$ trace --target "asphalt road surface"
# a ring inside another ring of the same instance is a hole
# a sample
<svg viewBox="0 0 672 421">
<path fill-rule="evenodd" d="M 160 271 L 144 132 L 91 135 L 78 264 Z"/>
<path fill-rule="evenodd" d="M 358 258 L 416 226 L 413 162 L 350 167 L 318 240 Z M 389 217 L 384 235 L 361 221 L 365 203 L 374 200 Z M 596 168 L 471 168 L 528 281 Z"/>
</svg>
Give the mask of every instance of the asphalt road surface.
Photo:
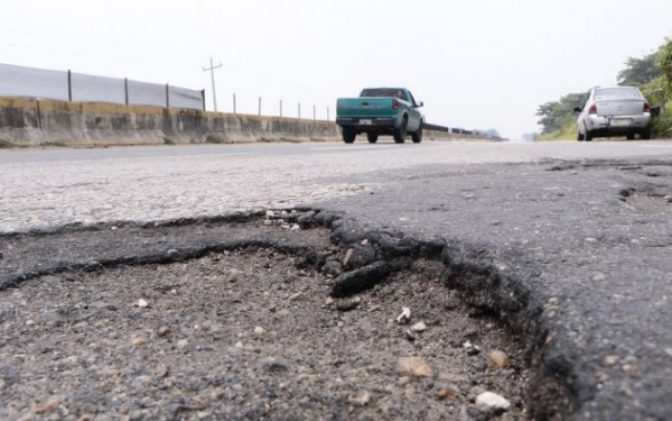
<svg viewBox="0 0 672 421">
<path fill-rule="evenodd" d="M 450 143 L 428 142 L 420 145 L 316 144 L 282 145 L 143 147 L 135 148 L 15 150 L 0 151 L 0 233 L 75 222 L 90 223 L 105 220 L 156 220 L 220 214 L 231 210 L 288 207 L 371 191 L 392 185 L 400 178 L 396 173 L 374 181 L 359 176 L 389 170 L 394 172 L 425 165 L 444 165 L 536 162 L 541 159 L 590 159 L 664 156 L 672 154 L 672 142 L 618 142 L 518 144 L 512 143 Z"/>
<path fill-rule="evenodd" d="M 306 206 L 344 212 L 349 222 L 365 231 L 397 232 L 414 239 L 441 239 L 450 245 L 445 283 L 465 291 L 465 300 L 496 313 L 514 329 L 538 333 L 537 374 L 563 384 L 575 399 L 575 419 L 664 419 L 672 417 L 672 325 L 672 258 L 672 226 L 672 142 L 617 142 L 520 144 L 510 143 L 426 143 L 421 145 L 355 144 L 154 147 L 87 150 L 50 149 L 0 152 L 0 232 L 24 231 L 76 222 L 89 223 L 118 220 L 149 221 L 198 216 L 215 216 L 229 211 Z M 534 402 L 540 415 L 544 402 Z M 548 393 L 539 393 L 539 399 L 551 399 Z"/>
</svg>

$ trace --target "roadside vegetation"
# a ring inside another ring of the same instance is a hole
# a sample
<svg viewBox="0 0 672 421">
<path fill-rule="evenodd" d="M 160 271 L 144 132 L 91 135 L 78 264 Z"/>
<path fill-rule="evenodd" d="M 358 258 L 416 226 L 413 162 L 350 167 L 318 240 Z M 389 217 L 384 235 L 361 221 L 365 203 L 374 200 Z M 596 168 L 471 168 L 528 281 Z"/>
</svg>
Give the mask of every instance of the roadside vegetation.
<svg viewBox="0 0 672 421">
<path fill-rule="evenodd" d="M 661 138 L 672 137 L 672 39 L 668 39 L 657 51 L 641 58 L 630 57 L 626 60 L 624 69 L 618 74 L 618 85 L 637 86 L 647 98 L 653 107 L 662 106 L 661 115 L 654 119 L 652 130 L 654 137 Z M 589 87 L 584 92 L 567 94 L 558 100 L 546 103 L 540 106 L 537 112 L 542 129 L 541 133 L 536 136 L 536 140 L 567 140 L 576 138 L 576 114 L 572 111 L 576 107 L 582 107 L 586 101 Z"/>
</svg>

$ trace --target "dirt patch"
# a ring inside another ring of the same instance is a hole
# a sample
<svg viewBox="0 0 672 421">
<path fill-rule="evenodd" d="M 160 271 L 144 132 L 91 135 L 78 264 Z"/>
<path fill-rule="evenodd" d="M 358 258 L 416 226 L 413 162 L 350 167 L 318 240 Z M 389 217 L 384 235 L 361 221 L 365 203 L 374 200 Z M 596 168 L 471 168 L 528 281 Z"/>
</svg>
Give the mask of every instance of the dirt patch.
<svg viewBox="0 0 672 421">
<path fill-rule="evenodd" d="M 407 269 L 391 273 L 389 280 L 358 296 L 333 300 L 328 297 L 335 281 L 315 268 L 304 266 L 300 258 L 268 249 L 248 249 L 215 253 L 185 262 L 122 267 L 91 272 L 76 271 L 36 278 L 0 292 L 0 419 L 16 419 L 24 416 L 101 419 L 449 419 L 490 418 L 494 413 L 476 409 L 474 398 L 487 390 L 503 396 L 512 404 L 504 419 L 526 418 L 524 392 L 527 376 L 520 346 L 495 320 L 466 306 L 438 280 L 443 264 L 419 259 Z M 417 378 L 405 376 L 399 359 L 419 356 L 428 367 L 421 367 Z M 410 320 L 398 319 L 405 306 L 410 310 Z M 490 352 L 503 351 L 490 362 Z"/>
</svg>

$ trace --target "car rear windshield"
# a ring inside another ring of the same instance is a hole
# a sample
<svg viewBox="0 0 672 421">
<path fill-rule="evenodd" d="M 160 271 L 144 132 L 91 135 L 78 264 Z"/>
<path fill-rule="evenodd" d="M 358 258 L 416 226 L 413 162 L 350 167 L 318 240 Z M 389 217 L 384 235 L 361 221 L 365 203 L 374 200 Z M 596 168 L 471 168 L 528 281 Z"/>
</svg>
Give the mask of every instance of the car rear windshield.
<svg viewBox="0 0 672 421">
<path fill-rule="evenodd" d="M 403 90 L 397 89 L 366 89 L 362 92 L 361 97 L 386 97 L 399 98 L 405 100 L 407 99 L 405 95 Z"/>
<path fill-rule="evenodd" d="M 595 100 L 600 101 L 608 100 L 629 99 L 642 99 L 640 92 L 634 88 L 625 87 L 621 88 L 608 88 L 600 89 L 596 90 L 595 95 Z"/>
</svg>

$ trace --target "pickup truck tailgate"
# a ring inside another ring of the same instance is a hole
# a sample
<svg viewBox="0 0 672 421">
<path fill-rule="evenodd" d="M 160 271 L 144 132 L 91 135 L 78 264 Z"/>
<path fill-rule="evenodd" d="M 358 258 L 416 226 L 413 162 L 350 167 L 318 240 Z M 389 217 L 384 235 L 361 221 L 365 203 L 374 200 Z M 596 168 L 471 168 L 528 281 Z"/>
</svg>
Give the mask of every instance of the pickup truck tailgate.
<svg viewBox="0 0 672 421">
<path fill-rule="evenodd" d="M 365 117 L 377 118 L 384 117 L 392 117 L 396 115 L 396 111 L 392 108 L 393 99 L 387 98 L 345 98 L 343 99 L 339 99 L 337 105 L 337 112 L 339 117 L 347 118 L 352 117 L 360 118 Z"/>
</svg>

